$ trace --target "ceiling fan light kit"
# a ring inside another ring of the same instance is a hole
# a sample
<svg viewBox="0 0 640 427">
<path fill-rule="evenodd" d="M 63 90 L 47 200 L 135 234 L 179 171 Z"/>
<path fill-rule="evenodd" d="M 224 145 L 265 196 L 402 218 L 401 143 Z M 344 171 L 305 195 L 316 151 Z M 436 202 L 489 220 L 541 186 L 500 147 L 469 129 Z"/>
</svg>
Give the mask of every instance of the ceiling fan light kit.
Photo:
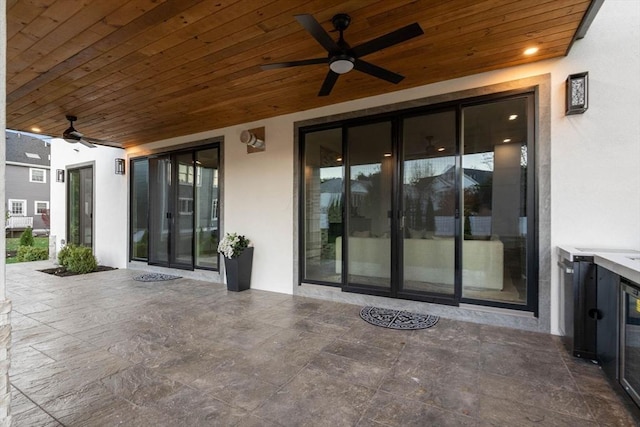
<svg viewBox="0 0 640 427">
<path fill-rule="evenodd" d="M 347 14 L 337 14 L 332 19 L 333 27 L 340 33 L 339 38 L 336 42 L 312 15 L 307 14 L 295 15 L 295 18 L 300 24 L 328 53 L 327 57 L 267 64 L 260 66 L 264 70 L 319 64 L 329 64 L 329 70 L 317 96 L 326 96 L 330 94 L 339 76 L 354 69 L 377 78 L 396 84 L 403 80 L 404 76 L 393 72 L 360 59 L 362 57 L 414 38 L 424 33 L 419 24 L 415 23 L 406 26 L 352 48 L 344 39 L 343 34 L 351 22 L 351 17 Z"/>
<path fill-rule="evenodd" d="M 355 60 L 353 57 L 346 55 L 341 55 L 332 58 L 329 66 L 332 71 L 338 74 L 344 74 L 350 71 L 354 68 L 354 64 Z"/>
</svg>

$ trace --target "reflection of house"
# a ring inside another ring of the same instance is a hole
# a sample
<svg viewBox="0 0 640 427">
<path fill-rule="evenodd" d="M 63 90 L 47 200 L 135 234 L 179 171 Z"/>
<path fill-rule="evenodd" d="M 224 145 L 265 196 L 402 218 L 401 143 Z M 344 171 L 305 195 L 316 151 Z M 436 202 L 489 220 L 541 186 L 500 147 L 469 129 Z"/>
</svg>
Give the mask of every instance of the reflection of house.
<svg viewBox="0 0 640 427">
<path fill-rule="evenodd" d="M 415 183 L 405 184 L 405 194 L 411 197 L 420 198 L 426 207 L 426 203 L 427 195 L 431 198 L 435 211 L 446 209 L 445 204 L 454 202 L 446 199 L 453 197 L 456 186 L 456 175 L 454 167 L 450 167 L 441 174 L 427 177 L 419 178 Z M 476 188 L 487 184 L 491 178 L 493 172 L 475 169 L 465 168 L 463 169 L 462 187 L 466 190 Z"/>
<path fill-rule="evenodd" d="M 50 145 L 41 139 L 22 133 L 6 131 L 6 167 L 5 178 L 7 211 L 10 216 L 7 222 L 7 230 L 22 230 L 28 226 L 32 227 L 35 233 L 47 233 L 49 228 L 48 222 L 43 221 L 43 214 L 48 216 L 50 195 Z"/>
</svg>

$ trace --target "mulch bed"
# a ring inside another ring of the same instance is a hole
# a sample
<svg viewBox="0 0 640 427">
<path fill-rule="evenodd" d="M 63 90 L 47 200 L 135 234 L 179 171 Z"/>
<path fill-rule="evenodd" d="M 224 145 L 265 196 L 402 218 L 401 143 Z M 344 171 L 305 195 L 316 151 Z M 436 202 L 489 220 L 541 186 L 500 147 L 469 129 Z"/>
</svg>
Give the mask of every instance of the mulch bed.
<svg viewBox="0 0 640 427">
<path fill-rule="evenodd" d="M 47 269 L 39 270 L 38 271 L 45 273 L 54 275 L 60 277 L 66 277 L 80 275 L 80 273 L 76 273 L 69 271 L 64 267 L 58 267 L 52 268 Z M 116 270 L 117 268 L 107 266 L 99 265 L 96 269 L 91 272 L 86 274 L 97 272 Z"/>
</svg>

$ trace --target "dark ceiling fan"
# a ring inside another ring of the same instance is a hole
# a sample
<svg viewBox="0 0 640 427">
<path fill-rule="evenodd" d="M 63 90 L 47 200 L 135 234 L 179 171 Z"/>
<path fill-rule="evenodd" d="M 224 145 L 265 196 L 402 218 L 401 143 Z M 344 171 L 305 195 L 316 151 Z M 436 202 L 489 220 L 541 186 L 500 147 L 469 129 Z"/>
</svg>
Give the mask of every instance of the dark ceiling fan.
<svg viewBox="0 0 640 427">
<path fill-rule="evenodd" d="M 313 16 L 309 14 L 295 15 L 295 18 L 328 53 L 327 57 L 277 63 L 265 64 L 260 67 L 265 70 L 319 64 L 329 64 L 329 71 L 317 96 L 325 96 L 329 95 L 339 76 L 354 69 L 395 84 L 399 83 L 405 77 L 360 59 L 361 57 L 400 43 L 423 34 L 425 34 L 418 23 L 411 24 L 354 47 L 350 47 L 348 43 L 344 40 L 343 33 L 348 27 L 352 18 L 346 14 L 337 14 L 332 19 L 333 26 L 340 34 L 339 39 L 335 42 Z"/>
<path fill-rule="evenodd" d="M 92 138 L 86 137 L 82 133 L 77 131 L 73 126 L 73 122 L 77 120 L 77 116 L 65 115 L 66 119 L 70 122 L 70 127 L 63 132 L 63 139 L 70 143 L 80 143 L 90 148 L 96 148 L 96 145 L 100 145 L 112 147 L 117 148 L 123 148 L 121 143 Z"/>
</svg>

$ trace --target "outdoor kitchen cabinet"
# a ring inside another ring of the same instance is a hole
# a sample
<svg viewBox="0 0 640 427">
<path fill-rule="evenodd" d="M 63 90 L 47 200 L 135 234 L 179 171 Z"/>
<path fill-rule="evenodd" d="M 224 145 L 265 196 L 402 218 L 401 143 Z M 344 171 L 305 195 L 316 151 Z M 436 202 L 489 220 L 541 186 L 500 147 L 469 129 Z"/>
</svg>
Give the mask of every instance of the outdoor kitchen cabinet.
<svg viewBox="0 0 640 427">
<path fill-rule="evenodd" d="M 616 274 L 602 267 L 597 267 L 597 309 L 594 316 L 597 318 L 596 329 L 596 347 L 597 359 L 606 375 L 614 381 L 618 381 L 618 356 L 619 334 L 619 311 L 620 277 Z"/>
</svg>

